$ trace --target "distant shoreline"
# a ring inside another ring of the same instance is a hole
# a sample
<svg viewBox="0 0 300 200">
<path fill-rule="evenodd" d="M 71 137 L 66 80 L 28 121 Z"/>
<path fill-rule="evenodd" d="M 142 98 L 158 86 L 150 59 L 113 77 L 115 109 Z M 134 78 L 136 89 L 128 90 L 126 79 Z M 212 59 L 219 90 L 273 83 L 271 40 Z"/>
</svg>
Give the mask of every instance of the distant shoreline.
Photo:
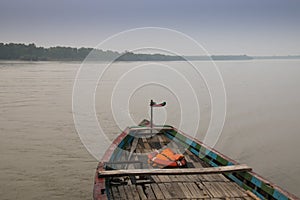
<svg viewBox="0 0 300 200">
<path fill-rule="evenodd" d="M 91 48 L 79 48 L 63 47 L 59 46 L 47 48 L 42 47 L 38 47 L 34 44 L 7 43 L 0 43 L 0 60 L 4 60 L 27 61 L 82 61 L 88 56 L 89 60 L 98 61 L 116 61 L 114 62 L 123 61 L 182 61 L 186 60 L 201 61 L 206 61 L 213 60 L 215 61 L 238 60 L 279 59 L 300 59 L 300 55 L 278 56 L 259 56 L 237 55 L 223 55 L 201 56 L 178 56 L 159 54 L 138 54 L 127 51 L 122 53 L 116 51 L 95 49 Z"/>
</svg>

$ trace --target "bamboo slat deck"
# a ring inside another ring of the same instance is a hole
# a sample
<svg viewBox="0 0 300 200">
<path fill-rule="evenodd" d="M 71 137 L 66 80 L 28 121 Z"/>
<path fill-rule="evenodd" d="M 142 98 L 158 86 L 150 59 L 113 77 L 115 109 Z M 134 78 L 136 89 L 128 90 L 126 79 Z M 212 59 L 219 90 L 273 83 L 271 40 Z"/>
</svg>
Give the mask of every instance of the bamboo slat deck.
<svg viewBox="0 0 300 200">
<path fill-rule="evenodd" d="M 131 175 L 124 174 L 120 177 L 106 177 L 106 184 L 109 188 L 107 192 L 108 199 L 255 199 L 256 196 L 247 192 L 236 184 L 228 179 L 222 173 L 214 174 L 187 174 L 157 175 L 152 174 L 142 175 L 140 173 Z M 184 152 L 188 168 L 204 168 L 209 167 L 207 164 L 188 150 L 166 137 L 164 134 L 159 133 L 151 137 L 137 137 L 131 142 L 131 146 L 126 146 L 127 150 L 122 150 L 119 156 L 114 158 L 111 162 L 106 164 L 109 168 L 116 169 L 149 169 L 153 168 L 147 163 L 147 154 L 155 150 L 168 147 L 179 153 Z"/>
</svg>

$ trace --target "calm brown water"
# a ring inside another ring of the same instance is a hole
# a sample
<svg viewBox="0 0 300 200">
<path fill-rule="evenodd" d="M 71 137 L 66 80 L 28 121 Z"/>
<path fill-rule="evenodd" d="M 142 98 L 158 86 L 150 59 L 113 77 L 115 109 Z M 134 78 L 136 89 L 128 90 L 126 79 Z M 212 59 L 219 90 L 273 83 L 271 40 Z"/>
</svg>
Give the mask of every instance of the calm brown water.
<svg viewBox="0 0 300 200">
<path fill-rule="evenodd" d="M 75 129 L 72 113 L 72 90 L 75 76 L 80 64 L 75 62 L 1 62 L 0 65 L 0 199 L 92 199 L 92 193 L 94 172 L 97 162 L 87 151 L 81 142 Z M 255 171 L 291 192 L 299 196 L 300 174 L 300 151 L 299 147 L 300 137 L 300 92 L 300 60 L 262 60 L 260 61 L 235 61 L 217 62 L 224 79 L 227 96 L 227 116 L 223 132 L 215 148 L 230 157 L 253 167 Z M 119 63 L 117 68 L 107 73 L 105 81 L 97 94 L 97 112 L 101 125 L 110 133 L 112 138 L 119 133 L 119 129 L 114 123 L 112 116 L 108 110 L 110 102 L 103 94 L 111 92 L 115 82 L 122 74 L 122 69 L 131 68 L 131 63 Z M 131 102 L 130 109 L 134 120 L 138 121 L 147 116 L 147 110 L 143 109 L 144 103 L 135 102 L 135 106 Z M 208 107 L 204 102 L 203 111 L 203 127 L 200 125 L 200 131 L 206 129 Z M 176 125 L 176 115 L 171 115 L 166 122 Z M 145 95 L 142 90 L 134 95 L 133 100 Z M 154 94 L 163 94 L 158 87 Z M 172 62 L 178 67 L 180 63 Z"/>
</svg>

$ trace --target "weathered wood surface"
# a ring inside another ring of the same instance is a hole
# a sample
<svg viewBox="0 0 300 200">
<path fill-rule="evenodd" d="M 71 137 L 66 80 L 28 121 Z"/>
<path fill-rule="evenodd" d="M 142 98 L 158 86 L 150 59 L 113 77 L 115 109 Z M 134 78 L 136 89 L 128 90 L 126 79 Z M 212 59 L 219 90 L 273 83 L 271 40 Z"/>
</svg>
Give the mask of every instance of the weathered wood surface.
<svg viewBox="0 0 300 200">
<path fill-rule="evenodd" d="M 215 167 L 203 168 L 186 168 L 166 169 L 142 169 L 122 170 L 117 170 L 99 171 L 99 177 L 113 177 L 128 176 L 149 175 L 184 175 L 205 174 L 215 174 L 233 172 L 251 171 L 252 169 L 246 165 L 234 165 L 230 166 Z"/>
<path fill-rule="evenodd" d="M 198 157 L 179 144 L 171 140 L 162 134 L 158 134 L 152 137 L 144 137 L 136 138 L 132 143 L 130 148 L 117 159 L 112 161 L 117 170 L 124 163 L 125 167 L 120 170 L 100 171 L 100 177 L 104 177 L 111 182 L 118 183 L 118 179 L 120 184 L 110 185 L 109 192 L 109 197 L 112 199 L 185 199 L 199 199 L 206 200 L 210 199 L 251 200 L 255 199 L 236 184 L 232 182 L 223 175 L 223 173 L 246 171 L 252 170 L 245 165 L 237 165 L 221 167 L 210 167 Z M 183 153 L 188 163 L 187 168 L 167 169 L 154 169 L 147 161 L 147 154 L 157 149 L 164 148 L 166 145 L 179 153 Z M 150 177 L 150 179 L 143 179 L 143 177 Z M 143 170 L 140 163 L 143 163 Z"/>
<path fill-rule="evenodd" d="M 212 182 L 210 183 L 206 182 L 202 183 L 198 182 L 183 182 L 185 183 L 178 182 L 173 183 L 153 183 L 144 185 L 144 187 L 140 185 L 127 185 L 113 186 L 111 189 L 112 195 L 114 199 L 215 199 L 213 200 L 222 199 L 238 199 L 257 200 L 257 197 L 251 196 L 232 182 L 230 184 L 223 182 Z"/>
</svg>

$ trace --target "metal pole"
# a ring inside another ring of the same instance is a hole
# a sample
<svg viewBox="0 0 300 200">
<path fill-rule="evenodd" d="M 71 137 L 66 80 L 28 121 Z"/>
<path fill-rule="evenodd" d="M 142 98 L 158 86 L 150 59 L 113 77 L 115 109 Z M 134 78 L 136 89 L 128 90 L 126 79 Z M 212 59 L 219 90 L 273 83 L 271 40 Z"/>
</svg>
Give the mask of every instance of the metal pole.
<svg viewBox="0 0 300 200">
<path fill-rule="evenodd" d="M 151 133 L 152 135 L 153 123 L 153 100 L 151 100 L 150 105 L 151 109 L 151 113 L 150 122 Z"/>
</svg>

